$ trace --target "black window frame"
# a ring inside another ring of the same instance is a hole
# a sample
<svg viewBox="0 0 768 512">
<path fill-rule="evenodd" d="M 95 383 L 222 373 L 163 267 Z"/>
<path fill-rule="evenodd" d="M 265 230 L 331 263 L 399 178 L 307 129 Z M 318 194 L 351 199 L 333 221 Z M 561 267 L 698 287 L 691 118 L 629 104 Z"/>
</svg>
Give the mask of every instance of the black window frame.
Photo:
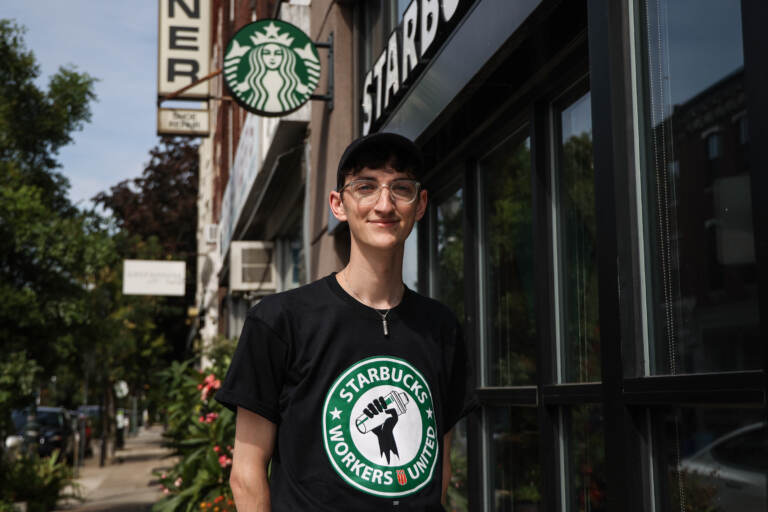
<svg viewBox="0 0 768 512">
<path fill-rule="evenodd" d="M 441 119 L 419 138 L 431 170 L 425 181 L 429 184 L 446 178 L 460 181 L 464 196 L 465 282 L 466 333 L 475 364 L 482 360 L 478 340 L 478 292 L 473 275 L 480 271 L 476 247 L 480 233 L 478 221 L 478 159 L 494 142 L 488 135 L 510 126 L 503 118 L 513 112 L 529 120 L 531 143 L 537 326 L 538 330 L 536 386 L 482 387 L 478 374 L 477 394 L 482 406 L 536 407 L 539 420 L 542 510 L 559 510 L 562 503 L 559 458 L 559 413 L 567 406 L 593 403 L 602 405 L 605 431 L 607 510 L 641 512 L 667 508 L 657 488 L 653 497 L 653 438 L 661 435 L 651 418 L 658 412 L 681 406 L 757 408 L 767 421 L 766 392 L 768 388 L 768 344 L 763 345 L 762 370 L 640 377 L 625 375 L 624 358 L 635 358 L 642 343 L 642 319 L 638 289 L 638 222 L 634 209 L 635 137 L 633 110 L 633 61 L 631 41 L 634 0 L 586 0 L 582 3 L 550 0 L 538 8 L 536 23 L 544 23 L 551 14 L 583 4 L 586 18 L 582 30 L 566 44 L 552 51 L 533 86 L 528 82 L 517 82 L 508 93 L 509 99 L 495 105 L 496 113 L 479 123 L 472 110 L 487 115 L 492 109 L 472 94 L 465 95 L 447 119 Z M 552 221 L 550 212 L 552 168 L 552 100 L 587 72 L 592 102 L 593 150 L 597 220 L 601 382 L 579 384 L 557 384 L 552 309 Z M 764 265 L 768 251 L 768 174 L 757 171 L 768 168 L 768 109 L 768 40 L 760 21 L 768 18 L 768 3 L 742 0 L 742 11 L 747 100 L 750 170 L 762 337 L 768 340 L 768 265 Z M 483 413 L 475 413 L 468 418 L 469 510 L 484 510 Z M 419 239 L 419 257 L 419 285 L 421 293 L 429 292 L 434 214 L 430 213 L 420 222 Z M 482 79 L 493 83 L 499 63 L 514 59 L 523 37 L 533 38 L 535 49 L 554 44 L 530 34 L 511 37 L 508 46 Z M 544 77 L 558 77 L 544 84 Z M 461 124 L 478 128 L 457 128 Z M 458 161 L 459 171 L 451 171 Z"/>
</svg>

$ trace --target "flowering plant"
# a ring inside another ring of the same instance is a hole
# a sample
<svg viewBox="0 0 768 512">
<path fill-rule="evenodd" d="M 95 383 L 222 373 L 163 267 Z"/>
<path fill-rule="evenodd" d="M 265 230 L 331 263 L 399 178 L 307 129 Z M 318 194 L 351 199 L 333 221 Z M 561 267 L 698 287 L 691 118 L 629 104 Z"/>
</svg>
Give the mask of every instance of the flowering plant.
<svg viewBox="0 0 768 512">
<path fill-rule="evenodd" d="M 220 377 L 229 365 L 232 342 L 219 347 L 218 356 L 213 358 L 213 365 L 202 371 L 192 368 L 192 360 L 181 364 L 175 363 L 162 375 L 169 393 L 169 402 L 167 406 L 167 417 L 168 427 L 164 435 L 167 445 L 173 449 L 178 461 L 173 467 L 163 472 L 156 472 L 165 497 L 152 508 L 156 512 L 166 512 L 182 510 L 222 512 L 234 510 L 232 493 L 228 483 L 231 470 L 235 424 L 235 415 L 212 398 L 221 385 Z"/>
</svg>

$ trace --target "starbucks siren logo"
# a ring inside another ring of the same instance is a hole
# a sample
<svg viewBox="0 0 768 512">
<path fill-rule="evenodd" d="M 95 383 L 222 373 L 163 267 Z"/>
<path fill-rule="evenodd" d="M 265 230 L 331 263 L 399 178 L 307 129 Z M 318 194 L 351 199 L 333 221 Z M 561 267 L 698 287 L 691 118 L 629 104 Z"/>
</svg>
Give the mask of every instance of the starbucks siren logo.
<svg viewBox="0 0 768 512">
<path fill-rule="evenodd" d="M 333 467 L 346 482 L 359 490 L 381 497 L 401 497 L 417 492 L 431 481 L 439 452 L 439 446 L 431 392 L 423 376 L 405 360 L 395 357 L 381 356 L 362 360 L 344 371 L 335 381 L 329 390 L 323 408 L 323 437 L 326 452 Z"/>
<path fill-rule="evenodd" d="M 307 35 L 292 24 L 276 19 L 267 19 L 248 24 L 237 32 L 227 45 L 223 69 L 225 81 L 237 102 L 249 111 L 266 116 L 279 116 L 295 111 L 307 101 L 317 85 L 321 73 L 317 49 Z"/>
</svg>

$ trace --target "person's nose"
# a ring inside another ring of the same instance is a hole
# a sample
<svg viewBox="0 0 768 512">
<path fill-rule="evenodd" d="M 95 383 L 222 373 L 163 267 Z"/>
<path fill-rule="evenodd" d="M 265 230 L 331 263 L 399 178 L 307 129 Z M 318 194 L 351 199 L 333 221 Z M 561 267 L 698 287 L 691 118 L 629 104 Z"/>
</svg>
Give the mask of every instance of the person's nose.
<svg viewBox="0 0 768 512">
<path fill-rule="evenodd" d="M 388 213 L 394 210 L 394 202 L 390 190 L 388 186 L 380 186 L 380 190 L 379 197 L 376 203 L 375 208 L 376 213 Z"/>
</svg>

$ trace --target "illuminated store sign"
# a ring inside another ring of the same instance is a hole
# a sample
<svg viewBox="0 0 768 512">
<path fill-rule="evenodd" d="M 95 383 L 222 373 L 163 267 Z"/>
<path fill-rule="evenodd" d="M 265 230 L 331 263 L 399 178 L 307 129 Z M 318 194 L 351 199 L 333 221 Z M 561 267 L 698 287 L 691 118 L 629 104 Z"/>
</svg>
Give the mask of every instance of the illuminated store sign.
<svg viewBox="0 0 768 512">
<path fill-rule="evenodd" d="M 372 124 L 381 118 L 383 113 L 394 104 L 393 100 L 404 86 L 412 82 L 417 76 L 416 69 L 427 54 L 444 40 L 449 32 L 441 30 L 452 20 L 462 4 L 469 0 L 413 0 L 404 12 L 402 21 L 396 30 L 392 32 L 383 51 L 365 76 L 362 97 L 363 123 L 363 134 L 369 133 Z"/>
</svg>

